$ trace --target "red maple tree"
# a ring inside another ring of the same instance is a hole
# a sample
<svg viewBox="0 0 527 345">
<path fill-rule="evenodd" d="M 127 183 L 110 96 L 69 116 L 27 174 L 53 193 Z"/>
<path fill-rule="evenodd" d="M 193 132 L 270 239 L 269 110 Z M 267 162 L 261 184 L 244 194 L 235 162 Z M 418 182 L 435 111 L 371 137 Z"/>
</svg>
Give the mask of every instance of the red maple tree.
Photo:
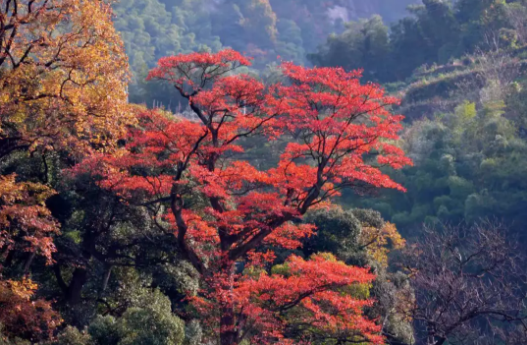
<svg viewBox="0 0 527 345">
<path fill-rule="evenodd" d="M 348 341 L 381 344 L 380 327 L 363 315 L 362 308 L 373 302 L 342 291 L 351 286 L 369 284 L 375 277 L 365 269 L 347 266 L 323 255 L 306 260 L 294 256 L 287 259 L 288 272 L 269 273 L 259 268 L 264 261 L 274 261 L 274 253 L 261 248 L 298 248 L 303 238 L 313 235 L 315 228 L 298 222 L 309 209 L 328 206 L 332 197 L 337 196 L 343 188 L 387 188 L 404 189 L 380 170 L 381 165 L 399 169 L 412 163 L 400 149 L 390 143 L 397 139 L 403 117 L 391 114 L 386 108 L 399 100 L 385 95 L 383 89 L 374 84 L 360 85 L 360 72 L 347 72 L 339 68 L 305 68 L 285 62 L 281 69 L 288 82 L 266 85 L 251 76 L 233 73 L 238 67 L 251 65 L 249 59 L 232 50 L 225 50 L 215 54 L 197 53 L 162 58 L 147 78 L 168 81 L 188 101 L 196 120 L 175 117 L 159 110 L 143 111 L 138 116 L 140 125 L 130 130 L 126 146 L 120 153 L 109 156 L 93 156 L 77 167 L 77 171 L 99 175 L 101 187 L 113 190 L 131 202 L 152 205 L 167 204 L 169 211 L 163 215 L 164 207 L 155 207 L 154 220 L 170 224 L 177 238 L 180 254 L 192 264 L 202 277 L 204 292 L 192 298 L 197 310 L 207 314 L 204 319 L 217 331 L 222 345 L 238 344 L 247 337 L 258 343 L 309 343 L 309 334 L 315 331 L 331 332 Z M 285 140 L 289 141 L 276 167 L 263 172 L 236 156 L 244 151 L 241 141 L 261 135 L 269 140 Z M 235 262 L 245 263 L 244 273 L 236 270 Z M 294 316 L 283 316 L 295 308 Z"/>
</svg>

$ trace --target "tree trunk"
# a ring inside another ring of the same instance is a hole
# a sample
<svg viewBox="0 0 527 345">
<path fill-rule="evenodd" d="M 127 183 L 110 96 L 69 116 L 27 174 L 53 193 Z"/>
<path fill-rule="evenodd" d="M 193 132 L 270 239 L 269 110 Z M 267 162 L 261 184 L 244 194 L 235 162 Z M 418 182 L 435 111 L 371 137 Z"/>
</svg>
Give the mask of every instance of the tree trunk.
<svg viewBox="0 0 527 345">
<path fill-rule="evenodd" d="M 67 302 L 70 306 L 74 306 L 78 304 L 82 301 L 82 289 L 85 284 L 87 280 L 88 275 L 86 270 L 82 268 L 77 268 L 74 272 L 70 283 L 67 290 Z"/>
<path fill-rule="evenodd" d="M 101 293 L 104 293 L 105 289 L 106 290 L 111 274 L 112 270 L 112 266 L 108 266 L 106 270 L 106 271 L 102 286 Z"/>
<path fill-rule="evenodd" d="M 78 304 L 82 301 L 82 290 L 84 286 L 88 280 L 89 272 L 88 273 L 89 266 L 89 262 L 92 257 L 92 253 L 95 248 L 96 237 L 95 232 L 87 231 L 83 238 L 81 255 L 83 260 L 83 265 L 78 267 L 74 270 L 72 278 L 68 286 L 66 294 L 67 303 L 71 306 L 74 306 Z"/>
<path fill-rule="evenodd" d="M 230 263 L 226 263 L 222 268 L 226 276 L 226 280 L 223 289 L 228 291 L 226 300 L 221 307 L 220 326 L 220 345 L 238 345 L 238 331 L 236 326 L 235 311 L 234 304 L 231 296 L 234 280 L 234 265 Z"/>
<path fill-rule="evenodd" d="M 228 305 L 221 308 L 220 331 L 220 345 L 237 345 L 237 341 L 238 333 L 235 328 L 234 310 L 232 305 Z"/>
<path fill-rule="evenodd" d="M 26 260 L 26 261 L 23 268 L 23 274 L 26 275 L 29 273 L 29 270 L 32 263 L 36 255 L 36 252 L 31 252 Z"/>
</svg>

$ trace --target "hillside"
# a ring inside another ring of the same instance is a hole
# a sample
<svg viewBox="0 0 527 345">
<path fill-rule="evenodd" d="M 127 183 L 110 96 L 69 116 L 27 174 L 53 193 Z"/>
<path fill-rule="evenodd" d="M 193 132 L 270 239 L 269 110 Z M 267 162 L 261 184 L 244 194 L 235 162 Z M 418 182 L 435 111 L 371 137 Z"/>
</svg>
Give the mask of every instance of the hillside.
<svg viewBox="0 0 527 345">
<path fill-rule="evenodd" d="M 382 83 L 389 92 L 401 99 L 401 104 L 395 110 L 405 115 L 408 129 L 401 142 L 415 148 L 415 140 L 439 140 L 448 147 L 430 162 L 417 159 L 415 168 L 405 170 L 410 176 L 400 175 L 401 179 L 428 173 L 424 171 L 446 154 L 456 164 L 463 166 L 436 176 L 443 185 L 434 187 L 418 185 L 430 200 L 412 196 L 416 188 L 405 195 L 393 194 L 385 204 L 378 200 L 356 202 L 345 201 L 355 206 L 370 207 L 382 211 L 384 217 L 395 222 L 404 234 L 409 234 L 425 220 L 458 222 L 465 218 L 475 219 L 486 212 L 474 206 L 467 210 L 469 201 L 498 187 L 483 181 L 480 173 L 464 176 L 468 157 L 475 160 L 469 163 L 477 167 L 496 158 L 497 153 L 483 153 L 473 137 L 462 145 L 474 151 L 456 153 L 461 137 L 429 137 L 430 133 L 453 130 L 462 107 L 473 106 L 479 115 L 471 119 L 481 132 L 486 128 L 502 138 L 504 129 L 491 129 L 485 114 L 492 111 L 495 121 L 506 122 L 517 130 L 506 135 L 517 144 L 524 144 L 527 121 L 523 113 L 524 75 L 525 70 L 526 20 L 521 14 L 527 12 L 523 1 L 502 2 L 490 0 L 463 0 L 452 4 L 438 0 L 428 0 L 404 10 L 406 2 L 382 1 L 277 1 L 136 0 L 116 5 L 116 26 L 124 38 L 136 80 L 131 86 L 130 100 L 182 111 L 187 103 L 161 84 L 143 82 L 146 71 L 160 56 L 204 49 L 217 50 L 229 46 L 255 57 L 252 74 L 272 66 L 263 76 L 272 73 L 277 56 L 300 64 L 343 67 L 347 70 L 363 69 L 363 80 Z M 448 190 L 448 176 L 465 179 L 472 188 L 448 206 L 436 198 L 458 192 Z M 526 205 L 519 193 L 515 202 L 503 209 L 496 207 L 490 215 L 527 225 L 525 220 L 511 215 Z M 268 155 L 266 148 L 254 147 L 249 156 L 257 160 Z M 523 149 L 513 155 L 523 161 Z M 396 202 L 399 198 L 410 199 L 404 203 Z M 498 172 L 505 174 L 519 174 L 519 172 Z M 511 145 L 508 140 L 498 145 Z M 388 12 L 398 18 L 386 16 Z"/>
<path fill-rule="evenodd" d="M 405 7 L 413 0 L 377 0 L 373 1 L 353 0 L 322 1 L 316 0 L 164 0 L 129 0 L 118 2 L 114 7 L 116 28 L 123 38 L 134 77 L 130 90 L 132 101 L 154 103 L 142 84 L 147 69 L 153 67 L 158 59 L 167 55 L 204 50 L 218 51 L 223 47 L 230 47 L 249 54 L 255 58 L 255 68 L 262 69 L 269 63 L 278 61 L 276 56 L 302 64 L 307 64 L 307 54 L 316 50 L 329 34 L 342 32 L 346 21 L 367 18 L 375 14 L 385 15 L 387 21 L 394 21 L 405 15 Z M 171 100 L 157 98 L 157 102 L 169 107 Z"/>
</svg>

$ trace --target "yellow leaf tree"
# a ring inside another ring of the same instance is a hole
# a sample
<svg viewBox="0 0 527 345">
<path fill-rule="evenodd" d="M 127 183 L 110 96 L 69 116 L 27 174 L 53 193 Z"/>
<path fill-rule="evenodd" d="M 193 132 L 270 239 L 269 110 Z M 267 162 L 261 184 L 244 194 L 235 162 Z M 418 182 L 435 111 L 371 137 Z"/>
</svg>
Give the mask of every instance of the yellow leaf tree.
<svg viewBox="0 0 527 345">
<path fill-rule="evenodd" d="M 406 242 L 399 233 L 395 225 L 387 221 L 382 227 L 377 228 L 364 223 L 359 239 L 362 246 L 367 250 L 368 254 L 372 256 L 373 259 L 384 267 L 388 267 L 388 255 L 391 249 L 401 249 L 405 246 Z"/>
<path fill-rule="evenodd" d="M 11 158 L 41 153 L 44 163 L 46 151 L 64 151 L 75 156 L 111 147 L 128 123 L 132 123 L 134 116 L 127 103 L 128 63 L 121 40 L 112 23 L 111 0 L 0 0 L 0 162 L 16 165 Z M 55 250 L 53 238 L 59 231 L 58 223 L 44 203 L 54 192 L 50 187 L 40 183 L 41 178 L 26 174 L 1 176 L 4 171 L 0 171 L 0 323 L 6 336 L 38 341 L 49 338 L 61 321 L 49 302 L 37 298 L 35 294 L 37 286 L 26 276 L 35 255 L 43 256 L 49 265 L 53 262 L 52 254 Z"/>
<path fill-rule="evenodd" d="M 128 78 L 128 64 L 121 39 L 113 26 L 110 4 L 102 1 L 68 0 L 2 0 L 0 8 L 0 159 L 17 150 L 58 149 L 65 147 L 100 148 L 110 142 L 131 118 L 126 109 L 127 98 L 126 85 Z"/>
</svg>

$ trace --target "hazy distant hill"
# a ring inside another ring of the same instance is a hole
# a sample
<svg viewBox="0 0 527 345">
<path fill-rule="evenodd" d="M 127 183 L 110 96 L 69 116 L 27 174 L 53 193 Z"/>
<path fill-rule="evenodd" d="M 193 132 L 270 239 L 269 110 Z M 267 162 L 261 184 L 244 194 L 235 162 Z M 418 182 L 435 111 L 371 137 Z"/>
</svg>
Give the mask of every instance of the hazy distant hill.
<svg viewBox="0 0 527 345">
<path fill-rule="evenodd" d="M 277 56 L 302 64 L 307 63 L 307 54 L 316 50 L 330 34 L 343 32 L 347 21 L 370 17 L 374 14 L 381 14 L 387 23 L 405 15 L 405 6 L 418 0 L 335 0 L 331 1 L 311 0 L 121 0 L 115 7 L 115 25 L 123 37 L 134 77 L 134 81 L 131 86 L 131 99 L 138 102 L 147 99 L 144 87 L 140 85 L 147 69 L 152 67 L 160 57 L 175 54 L 206 49 L 216 51 L 224 47 L 230 47 L 256 57 L 255 67 L 262 67 L 276 60 Z"/>
</svg>

